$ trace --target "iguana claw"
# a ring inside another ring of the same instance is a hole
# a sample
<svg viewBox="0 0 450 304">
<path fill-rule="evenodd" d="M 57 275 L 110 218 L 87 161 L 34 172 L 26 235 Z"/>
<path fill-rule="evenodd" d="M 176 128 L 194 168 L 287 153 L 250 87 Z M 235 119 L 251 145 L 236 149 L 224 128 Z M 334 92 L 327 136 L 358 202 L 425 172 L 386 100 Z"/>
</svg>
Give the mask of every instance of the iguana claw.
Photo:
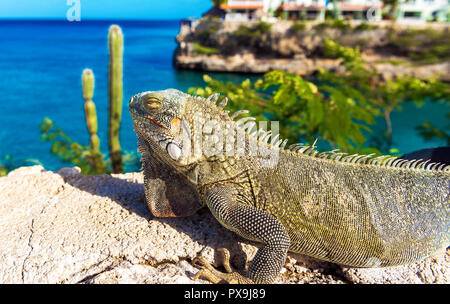
<svg viewBox="0 0 450 304">
<path fill-rule="evenodd" d="M 217 270 L 203 257 L 198 257 L 193 260 L 193 264 L 198 264 L 201 266 L 201 270 L 194 276 L 194 280 L 197 280 L 200 276 L 204 277 L 214 284 L 222 283 L 237 284 L 253 284 L 254 282 L 237 272 L 233 272 L 229 262 L 230 256 L 229 252 L 226 248 L 221 248 L 217 250 L 222 252 L 222 265 L 225 269 L 226 273 L 221 272 Z"/>
</svg>

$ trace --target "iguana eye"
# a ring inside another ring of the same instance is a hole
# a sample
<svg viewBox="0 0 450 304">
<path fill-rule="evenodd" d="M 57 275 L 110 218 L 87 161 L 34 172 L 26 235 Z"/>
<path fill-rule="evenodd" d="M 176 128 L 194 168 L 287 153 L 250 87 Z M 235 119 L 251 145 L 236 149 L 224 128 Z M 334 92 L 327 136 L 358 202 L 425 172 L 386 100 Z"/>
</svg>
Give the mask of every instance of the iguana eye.
<svg viewBox="0 0 450 304">
<path fill-rule="evenodd" d="M 144 98 L 143 103 L 146 108 L 150 110 L 153 110 L 158 108 L 161 106 L 161 102 L 158 98 L 153 95 L 146 95 Z"/>
<path fill-rule="evenodd" d="M 167 146 L 167 151 L 169 155 L 172 159 L 177 160 L 180 158 L 181 154 L 181 149 L 177 145 L 173 143 L 169 143 Z"/>
</svg>

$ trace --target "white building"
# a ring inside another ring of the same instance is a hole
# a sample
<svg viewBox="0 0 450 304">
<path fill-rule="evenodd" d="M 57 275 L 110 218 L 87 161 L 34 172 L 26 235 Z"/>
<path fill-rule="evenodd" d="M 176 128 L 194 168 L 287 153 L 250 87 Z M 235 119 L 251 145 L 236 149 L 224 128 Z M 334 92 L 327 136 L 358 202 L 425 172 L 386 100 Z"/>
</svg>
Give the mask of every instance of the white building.
<svg viewBox="0 0 450 304">
<path fill-rule="evenodd" d="M 289 19 L 312 19 L 325 20 L 325 13 L 327 5 L 327 0 L 287 0 L 285 1 L 277 1 L 281 2 L 277 8 L 278 10 L 283 12 L 284 18 Z"/>
<path fill-rule="evenodd" d="M 228 0 L 226 4 L 219 5 L 220 7 L 226 11 L 225 20 L 245 21 L 257 18 L 256 17 L 256 11 L 268 12 L 269 6 L 268 1 L 262 0 Z"/>
<path fill-rule="evenodd" d="M 341 18 L 350 18 L 359 20 L 363 20 L 376 21 L 381 20 L 381 13 L 383 6 L 383 2 L 379 0 L 343 0 L 343 1 L 337 1 Z M 333 10 L 333 3 L 328 3 L 327 9 Z"/>
<path fill-rule="evenodd" d="M 329 0 L 228 0 L 226 4 L 220 5 L 226 12 L 225 20 L 236 20 L 243 21 L 260 18 L 269 18 L 269 16 L 281 16 L 286 19 L 308 19 L 325 20 L 325 10 L 333 10 L 334 3 Z M 381 10 L 384 4 L 379 0 L 343 0 L 337 2 L 341 17 L 345 18 L 350 17 L 354 19 L 378 20 L 381 19 Z"/>
<path fill-rule="evenodd" d="M 450 0 L 399 0 L 399 6 L 398 10 L 397 15 L 398 20 L 424 21 L 433 20 L 444 21 L 448 21 L 450 10 Z"/>
</svg>

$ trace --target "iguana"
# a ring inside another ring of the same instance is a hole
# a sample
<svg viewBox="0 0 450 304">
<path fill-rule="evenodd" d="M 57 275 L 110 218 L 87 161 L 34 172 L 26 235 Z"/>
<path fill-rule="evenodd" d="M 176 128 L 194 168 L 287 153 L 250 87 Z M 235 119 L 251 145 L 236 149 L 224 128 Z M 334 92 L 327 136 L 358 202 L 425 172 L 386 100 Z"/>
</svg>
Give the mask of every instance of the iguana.
<svg viewBox="0 0 450 304">
<path fill-rule="evenodd" d="M 231 114 L 224 110 L 228 99 L 215 94 L 207 98 L 193 96 L 174 89 L 144 92 L 131 97 L 129 108 L 138 138 L 139 150 L 142 156 L 146 200 L 154 216 L 188 216 L 206 205 L 221 225 L 247 239 L 262 243 L 246 272 L 221 273 L 202 260 L 203 269 L 198 273 L 213 281 L 269 283 L 274 281 L 282 268 L 289 250 L 323 260 L 354 267 L 378 267 L 405 264 L 420 260 L 449 245 L 450 206 L 449 202 L 450 182 L 450 167 L 421 160 L 402 160 L 392 156 L 346 155 L 335 150 L 319 153 L 312 146 L 292 145 L 286 148 L 286 142 L 264 129 L 255 130 L 255 123 L 252 117 L 237 118 L 244 110 Z M 268 162 L 269 156 L 260 151 L 276 152 L 276 163 Z M 235 153 L 239 144 L 245 144 L 244 153 Z M 252 152 L 251 144 L 256 142 L 258 150 Z M 165 186 L 160 177 L 164 175 L 166 179 Z M 221 141 L 220 135 L 227 139 Z M 209 143 L 213 149 L 207 149 Z"/>
</svg>

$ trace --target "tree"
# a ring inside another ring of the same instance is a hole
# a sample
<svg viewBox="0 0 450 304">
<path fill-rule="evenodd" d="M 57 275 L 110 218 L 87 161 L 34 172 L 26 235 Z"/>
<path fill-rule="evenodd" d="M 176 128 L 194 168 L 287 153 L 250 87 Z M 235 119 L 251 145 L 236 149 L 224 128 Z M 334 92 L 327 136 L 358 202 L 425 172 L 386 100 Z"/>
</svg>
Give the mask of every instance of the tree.
<svg viewBox="0 0 450 304">
<path fill-rule="evenodd" d="M 214 0 L 212 1 L 213 5 L 213 6 L 217 7 L 223 4 L 226 4 L 228 0 Z"/>
<path fill-rule="evenodd" d="M 396 21 L 396 20 L 398 17 L 399 0 L 383 0 L 383 1 L 386 5 L 390 5 L 390 8 L 388 14 L 391 20 Z"/>
<path fill-rule="evenodd" d="M 340 17 L 340 8 L 338 2 L 338 0 L 332 0 L 333 4 L 333 19 L 339 19 Z"/>
</svg>

